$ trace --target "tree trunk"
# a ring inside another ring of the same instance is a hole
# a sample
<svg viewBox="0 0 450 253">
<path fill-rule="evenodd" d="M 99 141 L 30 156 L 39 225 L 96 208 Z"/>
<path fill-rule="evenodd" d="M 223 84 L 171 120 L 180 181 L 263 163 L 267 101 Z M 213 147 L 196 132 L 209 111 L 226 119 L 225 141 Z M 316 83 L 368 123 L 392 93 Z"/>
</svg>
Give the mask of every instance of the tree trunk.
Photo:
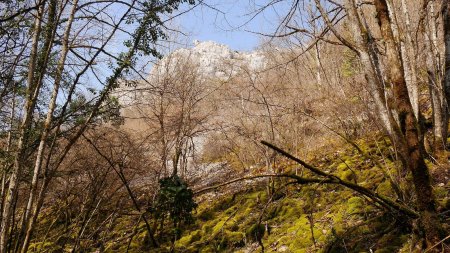
<svg viewBox="0 0 450 253">
<path fill-rule="evenodd" d="M 8 155 L 10 152 L 11 147 L 12 143 L 12 133 L 14 122 L 15 110 L 16 90 L 14 86 L 13 89 L 13 95 L 11 103 L 11 110 L 8 134 L 6 148 L 5 150 Z M 3 212 L 3 207 L 5 199 L 6 192 L 7 182 L 8 171 L 10 166 L 10 162 L 8 162 L 5 158 L 5 161 L 3 165 L 2 163 L 3 168 L 1 180 L 1 185 L 0 206 L 0 214 L 4 213 Z M 0 215 L 0 223 L 1 225 L 2 218 Z"/>
<path fill-rule="evenodd" d="M 172 176 L 177 176 L 178 174 L 179 161 L 182 154 L 182 148 L 178 146 L 178 143 L 177 146 L 175 149 L 175 153 L 173 157 L 172 164 L 173 162 L 173 167 Z"/>
<path fill-rule="evenodd" d="M 321 88 L 322 84 L 321 69 L 320 57 L 319 46 L 317 42 L 314 47 L 315 50 L 313 51 L 315 52 L 314 57 L 315 62 L 316 66 L 316 79 L 317 83 Z"/>
<path fill-rule="evenodd" d="M 434 71 L 429 66 L 427 71 L 428 75 L 428 83 L 431 103 L 433 114 L 433 129 L 434 135 L 433 146 L 432 148 L 434 153 L 438 153 L 445 149 L 444 138 L 444 130 L 445 126 L 443 124 L 445 116 L 443 114 L 441 97 L 437 85 L 436 75 Z"/>
<path fill-rule="evenodd" d="M 380 63 L 372 37 L 368 30 L 368 27 L 363 25 L 353 0 L 347 0 L 345 3 L 345 8 L 347 9 L 347 13 L 352 33 L 357 51 L 365 76 L 367 83 L 367 89 L 375 104 L 378 116 L 382 123 L 382 125 L 387 134 L 392 137 L 394 145 L 401 141 L 398 135 L 398 130 L 395 126 L 395 119 L 388 105 L 387 93 L 385 85 L 383 81 L 383 75 L 381 71 Z"/>
<path fill-rule="evenodd" d="M 440 53 L 437 33 L 434 1 L 429 3 L 430 8 L 428 15 L 428 24 L 429 26 L 428 33 L 424 32 L 426 36 L 425 43 L 428 52 L 428 56 L 426 60 L 429 84 L 430 95 L 432 104 L 433 114 L 433 126 L 434 140 L 433 147 L 435 153 L 440 154 L 445 148 L 445 143 L 447 132 L 447 106 L 445 102 L 445 93 L 442 79 L 444 78 L 442 72 L 443 66 L 441 66 Z"/>
<path fill-rule="evenodd" d="M 444 144 L 446 145 L 447 138 L 448 132 L 448 125 L 450 117 L 450 1 L 443 1 L 443 10 L 444 28 L 445 58 L 445 68 L 442 88 L 444 89 L 445 97 L 445 101 L 443 101 L 443 105 L 446 106 L 445 121 L 445 127 Z"/>
<path fill-rule="evenodd" d="M 406 0 L 401 0 L 402 9 L 405 20 L 406 32 L 405 30 L 406 38 L 405 55 L 403 55 L 404 60 L 406 67 L 405 69 L 410 69 L 404 73 L 410 77 L 406 79 L 409 94 L 411 102 L 416 118 L 418 119 L 420 118 L 419 113 L 420 115 L 419 104 L 419 88 L 417 74 L 417 69 L 416 54 L 417 56 L 416 48 L 416 44 L 413 39 L 411 35 L 413 31 L 411 27 L 411 22 L 407 5 Z"/>
<path fill-rule="evenodd" d="M 381 33 L 386 45 L 387 70 L 388 82 L 392 84 L 395 101 L 394 106 L 399 115 L 400 130 L 404 137 L 406 146 L 401 149 L 401 155 L 407 158 L 407 165 L 410 172 L 411 172 L 417 198 L 416 202 L 420 217 L 420 224 L 425 234 L 426 245 L 430 247 L 439 242 L 440 238 L 441 225 L 438 219 L 436 211 L 435 200 L 432 190 L 429 172 L 424 160 L 422 149 L 420 147 L 419 128 L 409 97 L 403 70 L 403 65 L 401 61 L 401 55 L 395 42 L 391 27 L 391 21 L 388 10 L 386 0 L 375 0 L 374 3 L 378 16 Z"/>
<path fill-rule="evenodd" d="M 114 75 L 110 77 L 100 97 L 94 105 L 93 109 L 82 126 L 78 130 L 68 141 L 68 144 L 64 147 L 61 155 L 57 159 L 51 172 L 48 171 L 48 163 L 51 158 L 56 139 L 54 139 L 47 158 L 47 163 L 45 167 L 44 177 L 44 181 L 42 185 L 33 211 L 29 220 L 29 226 L 26 232 L 25 242 L 28 239 L 28 245 L 31 239 L 33 228 L 42 207 L 49 182 L 52 178 L 50 174 L 56 172 L 73 145 L 74 145 L 85 130 L 90 122 L 97 114 L 100 106 L 104 101 L 122 72 L 126 65 L 121 65 L 115 70 Z M 120 25 L 125 19 L 132 8 L 131 6 L 123 15 L 111 32 L 109 36 L 87 65 L 76 77 L 68 93 L 68 97 L 61 110 L 59 121 L 56 123 L 55 136 L 59 133 L 67 107 L 71 100 L 71 98 L 74 93 L 76 85 L 79 79 L 94 62 L 97 57 L 107 44 L 110 41 Z M 130 51 L 129 51 L 127 56 L 130 57 L 136 52 L 136 43 Z M 142 33 L 138 33 L 137 41 L 139 41 Z"/>
<path fill-rule="evenodd" d="M 10 228 L 10 223 L 11 215 L 13 212 L 12 208 L 17 190 L 20 172 L 21 174 L 22 160 L 26 143 L 26 137 L 34 109 L 33 96 L 36 87 L 34 85 L 36 62 L 37 60 L 39 39 L 41 31 L 41 19 L 42 21 L 45 6 L 42 4 L 37 12 L 34 27 L 34 31 L 29 62 L 29 69 L 27 81 L 27 100 L 24 106 L 24 113 L 20 127 L 20 134 L 12 172 L 11 175 L 8 190 L 5 197 L 5 201 L 3 207 L 2 219 L 0 235 L 0 253 L 5 253 L 7 243 L 8 232 Z"/>
<path fill-rule="evenodd" d="M 71 26 L 73 21 L 77 6 L 79 0 L 74 0 L 73 5 L 62 41 L 62 49 L 60 58 L 58 63 L 57 68 L 51 99 L 43 128 L 35 162 L 32 182 L 27 205 L 23 219 L 24 219 L 22 231 L 26 231 L 26 236 L 23 242 L 22 253 L 28 252 L 27 251 L 30 239 L 28 230 L 33 230 L 34 222 L 31 222 L 30 212 L 32 210 L 37 189 L 38 181 L 43 159 L 45 146 L 50 130 L 53 119 L 53 114 L 56 107 L 56 102 L 62 77 L 67 54 L 69 50 L 69 38 L 71 30 Z"/>
</svg>

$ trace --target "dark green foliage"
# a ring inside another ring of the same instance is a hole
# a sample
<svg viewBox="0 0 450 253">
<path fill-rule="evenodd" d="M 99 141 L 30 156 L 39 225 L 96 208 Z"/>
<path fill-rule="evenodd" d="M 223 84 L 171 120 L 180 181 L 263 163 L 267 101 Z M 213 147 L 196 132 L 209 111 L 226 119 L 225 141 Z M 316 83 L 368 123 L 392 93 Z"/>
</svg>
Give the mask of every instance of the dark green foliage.
<svg viewBox="0 0 450 253">
<path fill-rule="evenodd" d="M 124 119 L 121 114 L 120 110 L 122 107 L 117 97 L 111 96 L 110 95 L 106 101 L 104 106 L 101 111 L 102 118 L 104 122 L 109 122 L 114 126 L 118 126 L 123 124 L 124 123 Z"/>
<path fill-rule="evenodd" d="M 192 216 L 191 212 L 198 206 L 193 199 L 193 193 L 184 180 L 183 180 L 176 175 L 175 176 L 167 177 L 160 180 L 160 188 L 154 208 L 155 215 L 159 218 L 163 218 L 164 216 L 168 216 L 172 220 L 174 224 L 178 225 L 182 222 L 186 222 L 188 223 L 192 221 Z"/>
<path fill-rule="evenodd" d="M 140 54 L 147 55 L 151 55 L 157 57 L 161 57 L 161 56 L 155 47 L 155 42 L 160 38 L 166 38 L 166 35 L 163 30 L 164 22 L 161 18 L 160 14 L 167 13 L 169 14 L 178 9 L 180 4 L 185 3 L 193 4 L 196 2 L 193 0 L 153 0 L 149 1 L 143 1 L 141 4 L 145 14 L 142 18 L 131 15 L 127 21 L 130 24 L 136 22 L 140 24 L 139 28 L 134 35 L 134 40 L 138 35 L 140 43 L 137 48 Z M 125 42 L 125 46 L 131 47 L 133 43 L 131 40 Z"/>
</svg>

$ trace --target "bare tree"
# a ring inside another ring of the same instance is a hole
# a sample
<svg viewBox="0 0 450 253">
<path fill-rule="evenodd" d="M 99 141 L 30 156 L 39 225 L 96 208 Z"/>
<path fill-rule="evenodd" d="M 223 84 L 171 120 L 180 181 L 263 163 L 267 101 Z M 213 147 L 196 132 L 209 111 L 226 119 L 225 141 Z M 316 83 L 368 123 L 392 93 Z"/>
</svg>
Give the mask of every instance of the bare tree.
<svg viewBox="0 0 450 253">
<path fill-rule="evenodd" d="M 302 6 L 309 6 L 314 5 L 319 14 L 311 20 L 320 19 L 323 29 L 318 31 L 302 23 L 295 22 L 295 12 L 300 10 L 299 16 L 303 18 L 309 10 L 298 8 L 298 2 L 294 3 L 284 18 L 275 37 L 283 37 L 301 34 L 311 37 L 306 50 L 313 49 L 319 39 L 331 44 L 346 47 L 357 55 L 361 69 L 365 76 L 365 87 L 368 91 L 376 109 L 377 114 L 383 128 L 397 149 L 402 165 L 400 176 L 404 181 L 407 174 L 412 174 L 412 185 L 406 189 L 406 193 L 413 191 L 416 197 L 415 204 L 419 213 L 420 225 L 424 232 L 427 245 L 431 247 L 440 241 L 441 225 L 437 215 L 435 199 L 433 194 L 430 175 L 424 159 L 427 155 L 423 148 L 422 130 L 419 125 L 421 118 L 417 91 L 419 86 L 414 76 L 416 66 L 411 38 L 406 46 L 400 36 L 400 23 L 396 18 L 399 14 L 395 4 L 382 0 L 371 3 L 361 3 L 351 0 L 340 3 L 333 1 L 323 1 L 316 0 Z M 435 118 L 434 135 L 442 144 L 443 129 L 447 128 L 442 116 L 447 114 L 446 109 L 442 105 L 442 95 L 437 94 L 444 89 L 439 87 L 440 79 L 436 78 L 433 98 L 436 102 L 432 112 Z M 432 20 L 430 28 L 426 28 L 431 37 L 433 52 L 430 59 L 436 61 L 440 60 L 437 33 L 437 26 Z M 407 32 L 411 29 L 411 23 L 410 16 L 406 15 L 406 20 Z M 275 3 L 270 2 L 262 7 L 261 11 Z M 404 7 L 402 15 L 408 14 L 407 9 L 404 2 Z M 427 1 L 423 6 L 427 7 Z M 343 26 L 350 29 L 342 29 Z M 291 32 L 282 33 L 287 30 Z M 370 18 L 376 16 L 376 19 Z"/>
<path fill-rule="evenodd" d="M 145 130 L 142 134 L 158 150 L 159 164 L 162 176 L 184 174 L 187 170 L 189 161 L 192 161 L 195 145 L 204 134 L 209 131 L 209 121 L 214 115 L 214 107 L 209 104 L 215 85 L 204 77 L 193 56 L 175 53 L 166 57 L 160 62 L 155 65 L 147 80 L 138 85 L 133 92 L 139 92 L 139 97 L 124 112 L 125 117 L 136 117 L 138 120 L 130 120 L 124 127 Z M 169 164 L 173 170 L 168 174 Z M 146 126 L 142 129 L 141 124 Z"/>
<path fill-rule="evenodd" d="M 73 146 L 89 125 L 98 121 L 98 115 L 104 113 L 104 106 L 114 88 L 127 69 L 131 69 L 137 54 L 160 56 L 156 50 L 156 42 L 163 34 L 163 24 L 162 15 L 178 8 L 179 4 L 186 1 L 159 1 L 154 3 L 133 1 L 66 1 L 48 0 L 32 4 L 28 2 L 14 11 L 7 10 L 2 16 L 1 23 L 19 22 L 23 19 L 34 19 L 31 37 L 27 34 L 20 34 L 29 44 L 25 43 L 21 52 L 29 56 L 13 58 L 11 71 L 21 73 L 23 64 L 28 63 L 23 109 L 15 111 L 21 114 L 21 121 L 18 131 L 14 154 L 14 162 L 10 173 L 3 172 L 8 190 L 2 202 L 2 220 L 0 240 L 0 252 L 17 251 L 27 252 L 33 229 L 45 198 L 47 188 L 52 176 L 51 171 L 55 173 Z M 96 78 L 98 85 L 104 86 L 97 96 L 87 100 L 76 90 L 89 88 L 88 77 Z M 20 190 L 28 163 L 34 161 L 31 183 L 28 194 L 23 194 Z M 128 52 L 117 55 L 111 52 L 112 40 L 120 36 L 125 39 Z M 135 32 L 127 32 L 125 26 L 138 22 Z M 36 117 L 36 110 L 44 107 L 46 116 L 42 118 Z M 20 81 L 21 75 L 12 72 L 8 80 Z M 112 73 L 108 74 L 105 59 L 112 63 Z M 109 14 L 111 9 L 125 7 L 114 15 Z M 23 208 L 23 215 L 16 216 L 23 202 L 27 203 Z M 7 40 L 12 36 L 2 32 L 2 40 Z M 51 94 L 46 94 L 47 87 L 52 90 Z M 22 225 L 16 226 L 19 217 Z M 37 152 L 32 151 L 36 142 Z M 58 137 L 65 136 L 66 142 Z M 65 94 L 65 98 L 61 99 L 60 94 Z M 10 89 L 5 86 L 4 92 Z M 106 80 L 104 75 L 110 75 Z"/>
</svg>

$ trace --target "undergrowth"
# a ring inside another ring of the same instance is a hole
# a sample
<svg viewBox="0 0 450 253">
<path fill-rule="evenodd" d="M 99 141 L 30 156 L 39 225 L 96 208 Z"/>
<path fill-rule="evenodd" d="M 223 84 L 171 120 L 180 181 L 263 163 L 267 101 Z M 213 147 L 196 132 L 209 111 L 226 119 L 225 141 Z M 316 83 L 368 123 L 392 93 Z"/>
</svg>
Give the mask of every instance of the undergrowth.
<svg viewBox="0 0 450 253">
<path fill-rule="evenodd" d="M 109 240 L 102 250 L 109 252 L 172 252 L 259 252 L 264 247 L 265 252 L 321 252 L 325 253 L 342 252 L 410 252 L 414 239 L 412 235 L 413 224 L 387 212 L 360 195 L 336 185 L 291 185 L 287 179 L 280 179 L 276 181 L 274 189 L 267 189 L 267 181 L 257 181 L 251 188 L 238 192 L 233 192 L 219 199 L 207 199 L 200 203 L 193 214 L 193 223 L 185 225 L 181 228 L 181 234 L 174 244 L 162 233 L 154 235 L 162 243 L 158 249 L 151 249 L 146 228 L 142 223 L 136 226 L 134 218 L 120 218 L 109 232 Z M 395 200 L 397 196 L 388 177 L 396 178 L 398 165 L 394 160 L 394 153 L 391 149 L 388 141 L 380 137 L 376 140 L 369 143 L 361 141 L 357 144 L 368 155 L 364 155 L 352 148 L 326 154 L 318 153 L 309 159 L 313 165 L 347 180 L 352 181 Z M 449 206 L 449 193 L 450 182 L 435 184 L 435 192 L 441 211 L 445 213 Z M 306 170 L 287 162 L 282 162 L 278 165 L 286 172 L 296 172 L 304 176 L 310 175 Z M 32 244 L 31 252 L 41 249 L 52 249 L 63 252 L 60 246 L 46 242 Z M 429 162 L 432 173 L 436 166 Z"/>
</svg>

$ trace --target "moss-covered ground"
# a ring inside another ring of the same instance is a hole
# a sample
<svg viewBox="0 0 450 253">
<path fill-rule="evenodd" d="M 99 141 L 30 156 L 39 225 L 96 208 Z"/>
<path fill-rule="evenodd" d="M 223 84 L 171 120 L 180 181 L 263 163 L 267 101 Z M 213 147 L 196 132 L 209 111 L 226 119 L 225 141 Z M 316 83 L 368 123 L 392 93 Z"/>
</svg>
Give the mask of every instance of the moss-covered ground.
<svg viewBox="0 0 450 253">
<path fill-rule="evenodd" d="M 200 203 L 194 214 L 194 220 L 192 224 L 182 226 L 180 234 L 174 244 L 167 237 L 156 235 L 161 243 L 160 248 L 154 250 L 150 246 L 147 231 L 143 223 L 137 224 L 135 217 L 118 219 L 115 226 L 109 229 L 108 241 L 102 249 L 107 252 L 260 252 L 263 246 L 266 252 L 411 252 L 414 239 L 413 234 L 413 225 L 377 206 L 362 196 L 352 191 L 336 185 L 300 185 L 292 184 L 286 179 L 277 179 L 273 188 L 268 188 L 267 180 L 260 180 L 244 191 L 233 192 L 219 199 L 207 199 Z M 391 182 L 397 179 L 399 165 L 394 160 L 394 154 L 385 138 L 377 137 L 375 141 L 367 142 L 361 141 L 357 143 L 364 155 L 353 147 L 344 148 L 339 151 L 325 153 L 319 152 L 307 159 L 316 166 L 328 172 L 363 186 L 398 201 L 399 196 L 393 188 Z M 441 213 L 449 213 L 449 194 L 450 182 L 435 182 L 434 186 Z M 283 171 L 305 176 L 312 175 L 297 165 L 284 161 L 279 165 Z M 439 173 L 440 166 L 429 162 L 432 174 Z M 51 247 L 48 243 L 33 244 L 33 249 Z M 400 190 L 404 190 L 409 182 L 399 181 Z M 444 226 L 448 231 L 448 218 L 443 217 Z M 408 196 L 403 196 L 407 202 Z"/>
<path fill-rule="evenodd" d="M 412 239 L 412 226 L 395 217 L 354 192 L 336 185 L 290 185 L 288 180 L 277 180 L 274 189 L 268 190 L 266 181 L 255 183 L 253 188 L 217 200 L 207 200 L 200 204 L 195 214 L 195 223 L 185 228 L 180 238 L 175 243 L 175 252 L 260 252 L 263 244 L 265 252 L 394 252 L 402 251 L 409 252 Z M 352 147 L 328 154 L 322 154 L 310 157 L 313 164 L 344 179 L 355 182 L 370 189 L 395 200 L 398 197 L 392 187 L 391 180 L 396 180 L 399 165 L 394 162 L 394 152 L 390 148 L 389 142 L 382 137 L 369 143 L 361 141 L 356 143 L 365 154 Z M 448 204 L 450 183 L 435 185 L 435 193 L 442 209 L 448 208 Z M 297 165 L 286 163 L 282 169 L 286 172 L 293 172 Z M 399 182 L 400 188 L 406 187 L 407 182 Z M 302 168 L 297 168 L 297 173 L 302 173 Z M 429 163 L 432 170 L 437 166 Z"/>
</svg>

